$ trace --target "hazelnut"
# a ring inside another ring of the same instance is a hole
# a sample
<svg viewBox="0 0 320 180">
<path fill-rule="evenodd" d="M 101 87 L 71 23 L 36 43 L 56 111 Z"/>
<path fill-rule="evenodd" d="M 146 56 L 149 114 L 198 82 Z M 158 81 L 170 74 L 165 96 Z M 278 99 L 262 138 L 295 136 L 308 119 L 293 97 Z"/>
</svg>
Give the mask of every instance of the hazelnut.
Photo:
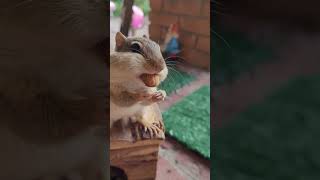
<svg viewBox="0 0 320 180">
<path fill-rule="evenodd" d="M 159 85 L 160 83 L 160 79 L 159 75 L 153 74 L 142 74 L 140 77 L 142 81 L 143 81 L 146 86 L 151 87 L 155 87 Z"/>
</svg>

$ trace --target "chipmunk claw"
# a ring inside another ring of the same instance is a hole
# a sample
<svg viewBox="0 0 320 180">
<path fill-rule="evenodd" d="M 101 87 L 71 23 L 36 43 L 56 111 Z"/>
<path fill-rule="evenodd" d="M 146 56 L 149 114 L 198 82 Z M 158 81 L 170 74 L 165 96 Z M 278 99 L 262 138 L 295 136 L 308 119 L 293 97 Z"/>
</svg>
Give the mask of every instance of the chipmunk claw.
<svg viewBox="0 0 320 180">
<path fill-rule="evenodd" d="M 159 125 L 158 123 L 160 129 L 163 131 L 165 131 L 165 127 L 163 121 L 159 121 Z"/>
<path fill-rule="evenodd" d="M 166 96 L 166 92 L 164 90 L 160 90 L 156 92 L 152 95 L 151 99 L 153 102 L 157 102 L 162 101 L 164 100 Z"/>
<path fill-rule="evenodd" d="M 161 122 L 153 122 L 148 120 L 140 119 L 138 121 L 138 128 L 142 130 L 145 134 L 146 133 L 150 135 L 150 138 L 161 136 L 161 134 L 159 133 L 163 132 L 163 123 Z"/>
<path fill-rule="evenodd" d="M 140 125 L 143 129 L 145 133 L 149 133 L 149 134 L 151 138 L 157 136 L 161 131 L 161 130 L 158 126 L 158 124 L 154 123 L 151 124 L 146 126 L 147 125 L 141 124 Z"/>
</svg>

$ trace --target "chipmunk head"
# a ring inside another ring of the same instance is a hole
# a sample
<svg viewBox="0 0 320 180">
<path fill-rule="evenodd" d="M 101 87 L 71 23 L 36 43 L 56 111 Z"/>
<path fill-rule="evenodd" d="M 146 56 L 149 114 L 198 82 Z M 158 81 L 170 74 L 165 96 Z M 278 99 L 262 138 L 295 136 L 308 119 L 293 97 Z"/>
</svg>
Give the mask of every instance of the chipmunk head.
<svg viewBox="0 0 320 180">
<path fill-rule="evenodd" d="M 143 75 L 154 75 L 158 76 L 160 81 L 159 83 L 165 79 L 168 73 L 168 70 L 164 59 L 161 52 L 159 45 L 145 36 L 143 37 L 125 37 L 122 33 L 118 32 L 115 37 L 116 45 L 115 51 L 120 52 L 123 56 L 120 61 L 116 63 L 123 67 L 122 68 L 127 73 L 134 77 L 139 79 Z"/>
</svg>

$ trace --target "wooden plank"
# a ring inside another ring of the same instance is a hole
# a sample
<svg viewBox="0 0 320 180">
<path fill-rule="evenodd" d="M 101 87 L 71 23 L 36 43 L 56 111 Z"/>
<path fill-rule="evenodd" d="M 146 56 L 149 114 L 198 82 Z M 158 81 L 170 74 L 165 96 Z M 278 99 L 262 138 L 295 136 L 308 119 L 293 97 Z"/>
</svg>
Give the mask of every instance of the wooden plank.
<svg viewBox="0 0 320 180">
<path fill-rule="evenodd" d="M 144 147 L 139 147 L 127 149 L 115 150 L 111 150 L 110 153 L 110 160 L 113 162 L 120 160 L 124 162 L 127 162 L 132 160 L 141 158 L 145 158 L 150 155 L 151 159 L 157 159 L 157 155 L 159 146 L 146 146 Z"/>
<path fill-rule="evenodd" d="M 111 150 L 110 153 L 111 157 L 110 158 L 112 166 L 115 166 L 120 168 L 125 171 L 126 175 L 127 175 L 129 180 L 155 179 L 156 173 L 157 164 L 158 156 L 158 152 L 159 146 L 155 145 L 148 145 L 150 146 L 142 147 L 138 147 L 126 149 L 116 150 Z"/>
<path fill-rule="evenodd" d="M 158 146 L 164 141 L 162 140 L 154 139 L 156 140 L 144 140 L 135 142 L 121 141 L 111 141 L 110 146 L 110 150 L 114 150 L 127 148 L 131 148 L 145 146 L 154 145 Z"/>
</svg>

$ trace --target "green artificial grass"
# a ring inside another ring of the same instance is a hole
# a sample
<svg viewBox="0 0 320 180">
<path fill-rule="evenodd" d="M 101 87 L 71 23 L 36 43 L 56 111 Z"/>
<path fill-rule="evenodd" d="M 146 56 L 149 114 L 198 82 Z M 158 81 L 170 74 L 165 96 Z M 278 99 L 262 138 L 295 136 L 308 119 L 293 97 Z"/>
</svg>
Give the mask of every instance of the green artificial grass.
<svg viewBox="0 0 320 180">
<path fill-rule="evenodd" d="M 172 94 L 173 93 L 180 88 L 188 84 L 196 79 L 196 77 L 192 75 L 182 71 L 176 69 L 174 70 L 170 68 L 166 80 L 161 83 L 159 87 L 159 89 L 161 89 L 165 90 L 168 95 Z"/>
<path fill-rule="evenodd" d="M 224 30 L 217 30 L 212 32 L 212 43 L 211 47 L 212 57 L 211 55 L 212 63 L 213 85 L 217 86 L 229 82 L 231 82 L 238 77 L 241 73 L 245 72 L 252 71 L 255 65 L 266 62 L 268 60 L 270 60 L 273 55 L 273 51 L 271 47 L 263 44 L 258 44 L 248 39 L 244 33 L 228 31 Z"/>
<path fill-rule="evenodd" d="M 253 106 L 233 120 L 229 126 L 221 129 L 216 129 L 213 139 L 214 145 L 214 152 L 213 165 L 215 178 L 221 180 L 228 180 L 232 179 L 239 180 L 301 180 L 305 179 L 312 180 L 316 180 L 320 179 L 320 145 L 319 141 L 320 137 L 320 76 L 314 76 L 312 77 L 302 77 L 291 82 L 286 86 L 267 98 L 264 103 Z"/>
<path fill-rule="evenodd" d="M 203 86 L 198 90 L 183 99 L 171 107 L 163 114 L 166 131 L 169 135 L 175 138 L 179 141 L 185 144 L 189 148 L 198 152 L 207 158 L 210 158 L 210 86 Z"/>
</svg>

